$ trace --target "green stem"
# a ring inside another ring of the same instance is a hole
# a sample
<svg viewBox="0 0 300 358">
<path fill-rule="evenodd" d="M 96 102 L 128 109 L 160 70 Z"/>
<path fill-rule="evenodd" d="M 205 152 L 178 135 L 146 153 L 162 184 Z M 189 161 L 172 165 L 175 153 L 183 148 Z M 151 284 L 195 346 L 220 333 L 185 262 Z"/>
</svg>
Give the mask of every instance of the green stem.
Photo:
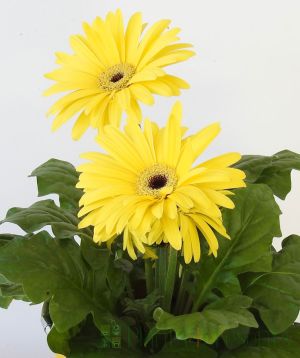
<svg viewBox="0 0 300 358">
<path fill-rule="evenodd" d="M 183 310 L 183 313 L 181 314 L 185 314 L 190 313 L 190 311 L 192 307 L 192 303 L 193 303 L 191 295 L 190 297 L 189 295 L 186 301 L 185 306 Z"/>
<path fill-rule="evenodd" d="M 164 293 L 164 289 L 166 276 L 167 268 L 167 251 L 166 247 L 159 247 L 158 252 L 158 258 L 156 264 L 157 264 L 156 269 L 156 286 L 158 289 L 159 293 L 163 298 Z"/>
<path fill-rule="evenodd" d="M 186 291 L 187 275 L 183 268 L 182 276 L 181 277 L 180 284 L 177 297 L 175 308 L 175 313 L 180 314 L 178 313 L 182 313 L 183 306 L 184 302 L 184 299 Z"/>
<path fill-rule="evenodd" d="M 154 289 L 154 272 L 153 267 L 152 269 L 153 264 L 151 259 L 145 259 L 144 263 L 145 265 L 145 276 L 146 280 L 147 294 L 150 294 Z"/>
<path fill-rule="evenodd" d="M 218 274 L 221 270 L 227 259 L 230 255 L 237 241 L 237 238 L 222 259 L 217 266 L 213 273 L 210 275 L 197 299 L 193 302 L 192 312 L 197 312 L 201 305 L 204 301 L 207 295 L 211 289 L 214 283 L 214 281 Z"/>
<path fill-rule="evenodd" d="M 170 246 L 169 246 L 168 250 L 167 261 L 167 274 L 164 281 L 165 282 L 164 289 L 164 293 L 163 297 L 162 306 L 166 311 L 170 312 L 173 294 L 176 277 L 177 259 L 177 251 Z"/>
<path fill-rule="evenodd" d="M 133 291 L 130 279 L 130 277 L 126 276 L 125 281 L 125 286 L 127 290 L 128 296 L 132 299 L 134 299 L 134 291 Z"/>
</svg>

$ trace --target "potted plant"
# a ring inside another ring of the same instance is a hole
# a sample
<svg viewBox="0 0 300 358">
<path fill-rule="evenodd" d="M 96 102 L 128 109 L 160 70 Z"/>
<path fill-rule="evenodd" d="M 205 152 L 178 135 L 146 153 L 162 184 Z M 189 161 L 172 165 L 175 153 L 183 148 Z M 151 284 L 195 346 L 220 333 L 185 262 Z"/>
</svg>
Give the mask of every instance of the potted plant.
<svg viewBox="0 0 300 358">
<path fill-rule="evenodd" d="M 285 199 L 291 188 L 291 170 L 300 168 L 300 155 L 287 150 L 269 156 L 247 155 L 231 152 L 203 161 L 200 156 L 220 132 L 220 125 L 216 122 L 192 135 L 185 135 L 188 122 L 184 117 L 181 102 L 175 102 L 165 125 L 161 128 L 153 121 L 143 118 L 139 103 L 153 104 L 153 95 L 176 96 L 189 86 L 184 80 L 168 73 L 166 66 L 186 60 L 194 54 L 189 44 L 178 42 L 179 28 L 169 28 L 170 20 L 161 20 L 146 29 L 140 13 L 133 14 L 125 28 L 121 10 L 83 25 L 84 35 L 71 36 L 72 54 L 57 53 L 58 68 L 46 76 L 56 82 L 46 91 L 47 95 L 67 91 L 48 112 L 55 116 L 53 130 L 77 114 L 71 137 L 77 140 L 90 126 L 96 129 L 99 152 L 84 153 L 84 163 L 76 168 L 63 160 L 51 159 L 34 170 L 31 175 L 36 178 L 39 198 L 54 193 L 59 200 L 43 198 L 27 208 L 16 207 L 9 210 L 3 222 L 16 223 L 25 234 L 0 233 L 0 305 L 6 309 L 14 298 L 38 304 L 43 303 L 42 317 L 49 329 L 47 340 L 51 351 L 69 358 L 124 357 L 184 357 L 233 358 L 256 357 L 263 358 L 298 357 L 300 349 L 300 327 L 296 322 L 300 304 L 300 236 L 292 235 L 282 241 L 282 250 L 277 252 L 273 246 L 273 237 L 280 237 L 280 210 L 275 198 Z M 126 116 L 125 126 L 120 125 L 124 112 Z"/>
</svg>

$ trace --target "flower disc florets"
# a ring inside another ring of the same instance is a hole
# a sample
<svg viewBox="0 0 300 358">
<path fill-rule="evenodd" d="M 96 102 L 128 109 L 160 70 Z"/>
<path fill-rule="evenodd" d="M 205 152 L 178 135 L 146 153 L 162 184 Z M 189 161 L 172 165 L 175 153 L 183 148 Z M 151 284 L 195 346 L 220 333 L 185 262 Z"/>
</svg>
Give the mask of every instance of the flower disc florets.
<svg viewBox="0 0 300 358">
<path fill-rule="evenodd" d="M 167 166 L 163 164 L 156 164 L 146 169 L 142 172 L 138 178 L 137 185 L 137 190 L 138 194 L 143 195 L 149 195 L 158 198 L 164 197 L 169 194 L 173 191 L 177 183 L 176 171 L 174 169 Z"/>
<path fill-rule="evenodd" d="M 130 80 L 135 72 L 135 67 L 132 65 L 124 63 L 125 64 L 118 64 L 111 67 L 101 73 L 99 77 L 99 86 L 102 90 L 107 91 L 121 90 L 127 87 Z"/>
</svg>

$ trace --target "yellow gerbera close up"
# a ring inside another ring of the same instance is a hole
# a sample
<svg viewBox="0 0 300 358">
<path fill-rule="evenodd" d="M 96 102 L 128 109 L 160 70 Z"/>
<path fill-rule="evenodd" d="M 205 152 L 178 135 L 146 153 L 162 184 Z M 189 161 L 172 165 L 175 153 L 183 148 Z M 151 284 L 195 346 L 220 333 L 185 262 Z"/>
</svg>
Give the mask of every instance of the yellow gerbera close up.
<svg viewBox="0 0 300 358">
<path fill-rule="evenodd" d="M 130 19 L 125 30 L 121 11 L 117 9 L 115 13 L 110 12 L 104 20 L 98 16 L 91 25 L 83 23 L 84 35 L 75 35 L 70 37 L 70 44 L 74 53 L 70 55 L 60 52 L 56 54 L 59 68 L 46 75 L 46 77 L 57 82 L 45 92 L 45 96 L 63 92 L 69 92 L 51 107 L 48 114 L 56 116 L 51 129 L 56 130 L 73 116 L 79 115 L 72 130 L 72 139 L 79 139 L 89 126 L 102 130 L 105 125 L 110 124 L 119 126 L 123 111 L 138 123 L 142 117 L 139 101 L 149 105 L 154 103 L 153 94 L 168 96 L 176 96 L 180 94 L 180 89 L 190 88 L 188 84 L 183 80 L 165 72 L 164 68 L 169 65 L 186 60 L 195 53 L 187 48 L 193 46 L 186 43 L 178 43 L 180 28 L 169 29 L 170 20 L 161 20 L 155 23 L 146 31 L 143 23 L 141 13 L 135 13 Z"/>
<path fill-rule="evenodd" d="M 86 153 L 82 157 L 91 161 L 78 167 L 80 174 L 78 187 L 85 190 L 80 202 L 81 208 L 79 215 L 82 219 L 80 227 L 94 226 L 94 241 L 99 243 L 111 241 L 123 232 L 123 247 L 133 259 L 137 258 L 135 248 L 141 253 L 145 253 L 145 248 L 149 245 L 168 243 L 176 250 L 183 250 L 185 262 L 190 263 L 193 257 L 195 262 L 200 260 L 201 245 L 197 230 L 201 232 L 206 240 L 213 255 L 217 255 L 218 243 L 214 230 L 229 238 L 222 223 L 222 215 L 219 207 L 233 208 L 234 204 L 228 196 L 232 194 L 228 189 L 244 187 L 244 171 L 228 167 L 240 159 L 240 153 L 228 153 L 194 166 L 195 161 L 220 131 L 219 123 L 215 123 L 203 129 L 196 134 L 183 138 L 186 129 L 181 126 L 182 110 L 180 102 L 176 102 L 172 110 L 165 128 L 160 128 L 153 122 L 145 120 L 143 129 L 133 120 L 129 120 L 123 131 L 113 126 L 109 125 L 104 128 L 104 135 L 98 136 L 97 141 L 107 153 Z"/>
</svg>

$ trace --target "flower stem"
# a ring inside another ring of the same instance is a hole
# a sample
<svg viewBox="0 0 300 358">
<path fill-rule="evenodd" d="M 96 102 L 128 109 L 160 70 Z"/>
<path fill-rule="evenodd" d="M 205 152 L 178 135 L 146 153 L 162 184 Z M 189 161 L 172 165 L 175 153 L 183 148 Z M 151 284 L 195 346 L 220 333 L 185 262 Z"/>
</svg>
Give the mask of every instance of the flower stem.
<svg viewBox="0 0 300 358">
<path fill-rule="evenodd" d="M 164 281 L 165 283 L 163 293 L 162 308 L 169 312 L 170 312 L 173 294 L 176 277 L 177 259 L 177 251 L 170 246 L 169 245 L 166 260 L 167 258 L 167 271 L 166 276 Z"/>
<path fill-rule="evenodd" d="M 156 270 L 155 283 L 155 287 L 158 288 L 159 293 L 163 298 L 164 294 L 164 289 L 166 276 L 167 268 L 167 251 L 166 247 L 159 247 L 158 250 L 158 258 L 156 262 Z"/>
<path fill-rule="evenodd" d="M 179 289 L 176 301 L 175 309 L 175 313 L 177 314 L 182 313 L 184 303 L 184 299 L 186 295 L 186 288 L 187 278 L 187 274 L 183 268 L 182 276 L 181 277 Z"/>
<path fill-rule="evenodd" d="M 145 265 L 145 276 L 146 280 L 147 294 L 150 294 L 154 289 L 154 271 L 152 267 L 153 265 L 153 263 L 151 259 L 145 259 L 144 263 Z"/>
</svg>

